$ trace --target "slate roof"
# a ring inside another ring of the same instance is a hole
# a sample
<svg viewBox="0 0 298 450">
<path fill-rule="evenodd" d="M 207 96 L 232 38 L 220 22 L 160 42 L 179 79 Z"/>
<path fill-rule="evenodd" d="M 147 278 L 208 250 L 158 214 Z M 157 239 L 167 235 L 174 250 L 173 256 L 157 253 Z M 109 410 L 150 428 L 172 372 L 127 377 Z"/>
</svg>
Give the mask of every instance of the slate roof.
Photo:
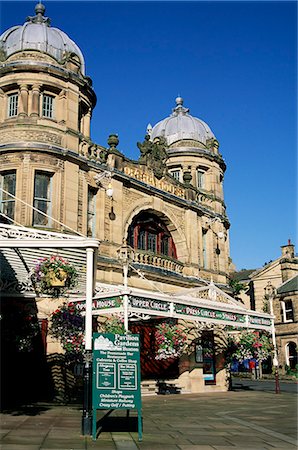
<svg viewBox="0 0 298 450">
<path fill-rule="evenodd" d="M 298 275 L 295 276 L 281 285 L 277 290 L 277 294 L 279 295 L 286 294 L 292 292 L 298 291 Z"/>
</svg>

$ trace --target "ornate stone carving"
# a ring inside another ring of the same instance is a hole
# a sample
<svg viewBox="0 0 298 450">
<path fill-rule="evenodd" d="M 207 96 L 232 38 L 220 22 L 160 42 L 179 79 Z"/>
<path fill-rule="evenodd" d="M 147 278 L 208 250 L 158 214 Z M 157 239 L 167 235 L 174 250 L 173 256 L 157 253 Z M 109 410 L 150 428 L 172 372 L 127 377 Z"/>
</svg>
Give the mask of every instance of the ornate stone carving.
<svg viewBox="0 0 298 450">
<path fill-rule="evenodd" d="M 141 163 L 145 163 L 148 167 L 152 169 L 154 174 L 157 179 L 161 179 L 165 175 L 166 171 L 166 161 L 168 157 L 166 149 L 168 148 L 165 138 L 159 137 L 153 142 L 150 141 L 150 136 L 147 134 L 143 143 L 137 142 L 137 145 L 141 153 L 139 160 Z"/>
</svg>

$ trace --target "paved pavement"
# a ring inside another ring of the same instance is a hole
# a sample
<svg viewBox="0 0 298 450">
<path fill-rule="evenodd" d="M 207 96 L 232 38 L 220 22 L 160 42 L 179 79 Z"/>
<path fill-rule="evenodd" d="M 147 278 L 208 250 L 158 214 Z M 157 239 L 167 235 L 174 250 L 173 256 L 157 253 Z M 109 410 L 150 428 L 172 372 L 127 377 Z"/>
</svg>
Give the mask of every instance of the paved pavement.
<svg viewBox="0 0 298 450">
<path fill-rule="evenodd" d="M 256 390 L 272 392 L 276 392 L 276 387 L 275 380 L 263 379 L 258 380 L 254 380 L 247 378 L 233 377 L 232 381 L 232 385 L 234 390 L 242 389 L 251 390 Z M 298 386 L 297 382 L 281 379 L 279 381 L 280 391 L 285 392 L 298 393 Z"/>
<path fill-rule="evenodd" d="M 1 450 L 53 450 L 100 449 L 135 450 L 139 449 L 154 450 L 225 450 L 229 449 L 240 450 L 265 450 L 297 449 L 297 395 L 286 392 L 278 394 L 270 392 L 238 390 L 222 393 L 162 395 L 143 397 L 143 442 L 138 441 L 136 413 L 132 412 L 127 420 L 125 411 L 113 411 L 101 425 L 97 439 L 93 441 L 91 437 L 81 435 L 81 424 L 82 412 L 79 405 L 65 405 L 39 404 L 26 407 L 22 409 L 3 412 L 0 416 L 1 422 Z M 98 411 L 97 420 L 99 421 L 107 411 Z"/>
</svg>

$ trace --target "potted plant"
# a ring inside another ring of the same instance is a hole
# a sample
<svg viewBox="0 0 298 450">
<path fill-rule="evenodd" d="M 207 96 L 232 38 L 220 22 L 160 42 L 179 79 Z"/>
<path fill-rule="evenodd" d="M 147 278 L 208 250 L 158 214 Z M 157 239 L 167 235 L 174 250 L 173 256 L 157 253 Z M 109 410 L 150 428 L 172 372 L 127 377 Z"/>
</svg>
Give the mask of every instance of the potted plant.
<svg viewBox="0 0 298 450">
<path fill-rule="evenodd" d="M 180 357 L 185 347 L 187 337 L 184 331 L 177 324 L 173 324 L 166 322 L 164 322 L 156 327 L 155 336 L 156 341 L 158 348 L 157 353 L 155 359 L 159 360 L 162 359 L 175 358 Z"/>
<path fill-rule="evenodd" d="M 68 260 L 64 258 L 59 255 L 53 255 L 39 259 L 32 271 L 32 277 L 33 281 L 38 287 L 40 292 L 49 294 L 58 290 L 60 290 L 66 287 L 68 288 L 72 287 L 76 285 L 77 279 L 78 274 L 75 268 Z"/>
</svg>

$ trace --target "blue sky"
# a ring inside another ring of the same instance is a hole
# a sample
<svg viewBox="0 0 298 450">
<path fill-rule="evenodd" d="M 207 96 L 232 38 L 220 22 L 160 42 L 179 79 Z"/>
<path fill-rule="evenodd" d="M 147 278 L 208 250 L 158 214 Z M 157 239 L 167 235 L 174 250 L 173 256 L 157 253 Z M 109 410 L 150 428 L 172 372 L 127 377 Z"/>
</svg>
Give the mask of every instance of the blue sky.
<svg viewBox="0 0 298 450">
<path fill-rule="evenodd" d="M 52 26 L 62 29 L 79 45 L 85 57 L 87 75 L 91 77 L 98 100 L 92 119 L 92 140 L 104 146 L 110 133 L 118 133 L 120 141 L 118 148 L 129 157 L 137 159 L 140 154 L 135 142 L 143 140 L 148 122 L 153 125 L 170 114 L 177 96 L 181 95 L 191 114 L 207 122 L 220 143 L 220 150 L 227 165 L 224 186 L 225 200 L 231 225 L 230 234 L 231 256 L 237 269 L 262 267 L 264 263 L 280 256 L 280 246 L 286 244 L 289 238 L 297 246 L 297 64 L 297 3 L 284 1 L 245 2 L 155 1 L 148 2 L 44 1 L 47 16 L 51 18 Z M 35 1 L 0 1 L 1 32 L 13 25 L 22 24 L 28 15 L 34 15 Z"/>
</svg>

